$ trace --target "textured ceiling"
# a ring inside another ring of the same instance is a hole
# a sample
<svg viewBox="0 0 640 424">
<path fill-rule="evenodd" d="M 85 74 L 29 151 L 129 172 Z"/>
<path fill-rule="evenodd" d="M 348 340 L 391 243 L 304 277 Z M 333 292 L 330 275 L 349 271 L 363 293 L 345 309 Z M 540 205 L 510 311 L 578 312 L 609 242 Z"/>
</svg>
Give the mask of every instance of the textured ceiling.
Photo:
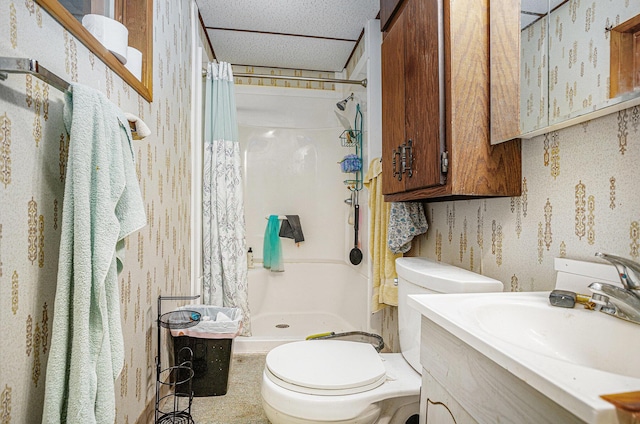
<svg viewBox="0 0 640 424">
<path fill-rule="evenodd" d="M 217 60 L 241 65 L 341 72 L 346 64 L 367 21 L 376 17 L 379 10 L 379 0 L 196 0 L 205 27 Z M 568 0 L 522 0 L 521 29 L 526 27 L 546 14 L 548 9 L 552 10 Z"/>
<path fill-rule="evenodd" d="M 274 67 L 338 72 L 343 70 L 367 21 L 376 17 L 379 9 L 379 0 L 196 0 L 200 13 L 214 52 L 218 60 L 238 65 L 249 65 L 259 67 Z"/>
</svg>

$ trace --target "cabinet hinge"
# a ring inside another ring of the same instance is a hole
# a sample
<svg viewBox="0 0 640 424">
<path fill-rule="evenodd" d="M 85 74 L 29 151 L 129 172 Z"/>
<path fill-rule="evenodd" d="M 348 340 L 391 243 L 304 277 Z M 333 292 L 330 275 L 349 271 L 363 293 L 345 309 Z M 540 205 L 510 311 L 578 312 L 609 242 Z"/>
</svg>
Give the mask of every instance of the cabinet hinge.
<svg viewBox="0 0 640 424">
<path fill-rule="evenodd" d="M 441 172 L 445 174 L 448 172 L 449 161 L 448 160 L 448 153 L 449 152 L 445 151 L 441 153 Z"/>
</svg>

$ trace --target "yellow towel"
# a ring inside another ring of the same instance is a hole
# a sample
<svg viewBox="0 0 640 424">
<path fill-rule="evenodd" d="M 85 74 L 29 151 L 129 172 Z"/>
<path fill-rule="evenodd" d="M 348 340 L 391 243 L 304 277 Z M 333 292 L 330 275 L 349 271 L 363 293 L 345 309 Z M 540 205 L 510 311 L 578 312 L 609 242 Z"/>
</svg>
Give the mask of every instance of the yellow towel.
<svg viewBox="0 0 640 424">
<path fill-rule="evenodd" d="M 372 283 L 373 287 L 372 304 L 372 312 L 378 311 L 388 305 L 397 306 L 398 302 L 397 288 L 394 284 L 394 280 L 397 276 L 395 268 L 395 258 L 402 257 L 402 253 L 395 254 L 390 251 L 387 244 L 387 230 L 389 218 L 390 203 L 385 203 L 382 193 L 382 164 L 379 157 L 371 161 L 367 173 L 364 178 L 364 184 L 369 191 L 368 202 L 371 216 L 369 234 L 369 251 L 372 258 L 373 274 Z"/>
</svg>

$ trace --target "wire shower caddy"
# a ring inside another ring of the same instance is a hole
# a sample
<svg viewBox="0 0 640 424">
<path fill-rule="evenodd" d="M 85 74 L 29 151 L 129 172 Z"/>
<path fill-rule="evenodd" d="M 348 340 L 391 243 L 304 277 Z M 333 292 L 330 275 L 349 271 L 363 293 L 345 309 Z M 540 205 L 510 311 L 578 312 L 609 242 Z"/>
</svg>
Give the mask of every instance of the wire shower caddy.
<svg viewBox="0 0 640 424">
<path fill-rule="evenodd" d="M 363 167 L 362 137 L 363 129 L 363 116 L 358 103 L 356 109 L 356 114 L 354 120 L 354 129 L 347 129 L 343 131 L 339 138 L 340 138 L 341 146 L 349 148 L 355 148 L 355 153 L 360 161 L 360 169 L 353 174 L 355 174 L 353 179 L 344 180 L 344 184 L 352 191 L 360 191 L 363 187 L 363 175 L 362 171 Z"/>
</svg>

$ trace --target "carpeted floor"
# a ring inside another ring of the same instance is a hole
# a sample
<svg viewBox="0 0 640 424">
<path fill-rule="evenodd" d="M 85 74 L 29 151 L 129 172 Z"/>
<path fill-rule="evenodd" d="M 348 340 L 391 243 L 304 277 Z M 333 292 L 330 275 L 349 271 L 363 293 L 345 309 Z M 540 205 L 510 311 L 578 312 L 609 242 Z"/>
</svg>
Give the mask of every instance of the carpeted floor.
<svg viewBox="0 0 640 424">
<path fill-rule="evenodd" d="M 192 405 L 192 416 L 196 424 L 270 424 L 262 408 L 260 390 L 263 370 L 265 362 L 265 354 L 244 354 L 233 356 L 230 371 L 228 389 L 226 395 L 209 397 L 195 397 Z"/>
</svg>

